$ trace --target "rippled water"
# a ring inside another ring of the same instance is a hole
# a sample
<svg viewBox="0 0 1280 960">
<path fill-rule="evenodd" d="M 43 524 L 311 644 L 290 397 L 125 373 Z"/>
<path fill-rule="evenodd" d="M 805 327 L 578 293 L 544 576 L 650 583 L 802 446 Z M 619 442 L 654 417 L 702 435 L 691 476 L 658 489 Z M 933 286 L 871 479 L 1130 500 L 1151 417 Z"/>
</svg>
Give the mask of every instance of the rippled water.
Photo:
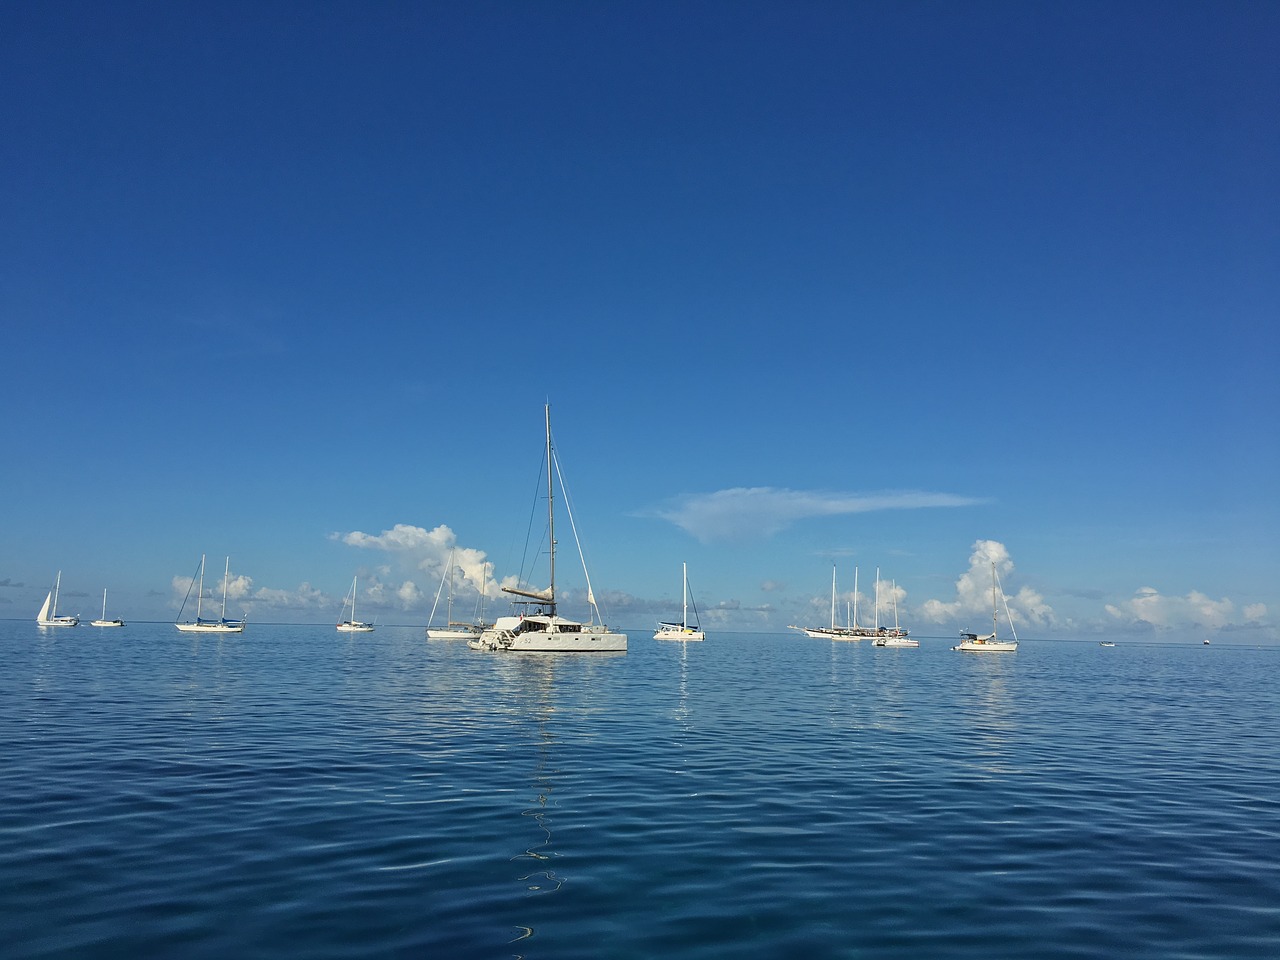
<svg viewBox="0 0 1280 960">
<path fill-rule="evenodd" d="M 940 639 L 906 651 L 785 636 L 715 634 L 704 644 L 661 644 L 634 630 L 627 655 L 487 655 L 401 627 L 351 638 L 324 628 L 255 626 L 225 639 L 180 636 L 167 624 L 41 632 L 31 623 L 0 622 L 0 931 L 7 954 L 28 957 L 201 957 L 858 958 L 1273 958 L 1280 955 L 1280 650 L 1026 642 L 1016 655 L 959 655 Z"/>
</svg>

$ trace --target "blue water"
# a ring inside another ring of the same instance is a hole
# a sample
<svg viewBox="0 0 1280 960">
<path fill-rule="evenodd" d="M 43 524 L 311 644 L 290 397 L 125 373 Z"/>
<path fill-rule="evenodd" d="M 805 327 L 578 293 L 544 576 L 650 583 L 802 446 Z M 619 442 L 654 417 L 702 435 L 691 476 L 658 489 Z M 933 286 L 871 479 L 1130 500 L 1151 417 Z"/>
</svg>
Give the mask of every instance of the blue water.
<svg viewBox="0 0 1280 960">
<path fill-rule="evenodd" d="M 661 644 L 634 630 L 627 655 L 488 655 L 402 627 L 349 637 L 327 628 L 252 626 L 242 636 L 190 638 L 164 624 L 41 632 L 32 624 L 0 621 L 0 951 L 16 957 L 579 958 L 1269 958 L 1280 956 L 1280 649 L 1028 642 L 1014 655 L 960 655 L 941 639 L 905 651 L 779 635 L 715 634 L 704 644 Z"/>
</svg>

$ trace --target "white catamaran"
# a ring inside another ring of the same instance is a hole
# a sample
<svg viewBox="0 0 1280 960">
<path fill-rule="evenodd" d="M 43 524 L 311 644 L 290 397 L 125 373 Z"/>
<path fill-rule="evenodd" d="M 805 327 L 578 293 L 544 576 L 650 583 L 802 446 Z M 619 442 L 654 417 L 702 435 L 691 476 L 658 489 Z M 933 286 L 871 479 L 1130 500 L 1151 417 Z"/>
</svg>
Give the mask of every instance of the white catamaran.
<svg viewBox="0 0 1280 960">
<path fill-rule="evenodd" d="M 704 641 L 705 633 L 701 630 L 697 620 L 696 601 L 694 606 L 695 620 L 693 626 L 689 624 L 688 614 L 690 594 L 688 586 L 687 573 L 687 564 L 682 562 L 683 600 L 682 620 L 678 623 L 666 621 L 660 621 L 654 636 L 654 640 L 697 641 Z"/>
<path fill-rule="evenodd" d="M 215 633 L 242 633 L 246 622 L 243 618 L 239 620 L 229 620 L 225 617 L 227 588 L 229 576 L 229 557 L 227 557 L 224 575 L 221 616 L 216 620 L 201 618 L 205 557 L 203 554 L 199 565 L 196 621 L 181 622 L 181 617 L 190 593 L 190 585 L 175 624 L 178 630 L 184 632 Z M 197 584 L 194 579 L 192 585 Z"/>
<path fill-rule="evenodd" d="M 546 591 L 501 587 L 504 592 L 525 598 L 535 612 L 500 618 L 477 638 L 468 641 L 468 647 L 479 650 L 523 652 L 624 652 L 627 648 L 627 635 L 610 631 L 603 621 L 595 622 L 599 614 L 584 561 L 583 568 L 587 583 L 587 601 L 592 610 L 592 620 L 586 624 L 557 616 L 555 568 L 554 488 L 553 476 L 559 476 L 559 465 L 553 451 L 548 404 L 545 409 L 546 440 L 545 453 L 547 474 L 548 530 L 550 550 L 550 586 Z M 566 497 L 566 508 L 577 541 L 576 526 Z M 562 476 L 559 484 L 563 494 L 564 486 Z"/>
<path fill-rule="evenodd" d="M 336 625 L 337 632 L 370 632 L 374 631 L 374 625 L 366 622 L 358 621 L 355 617 L 355 604 L 358 575 L 354 577 L 349 596 L 344 599 L 342 611 L 344 614 L 349 603 L 351 610 L 350 618 L 342 620 Z"/>
<path fill-rule="evenodd" d="M 56 577 L 55 586 L 48 594 L 36 618 L 37 625 L 43 627 L 74 627 L 79 625 L 80 619 L 78 615 L 68 615 L 58 616 L 57 611 L 57 606 L 60 589 L 60 581 L 61 571 L 59 570 Z"/>
<path fill-rule="evenodd" d="M 431 639 L 463 639 L 470 640 L 479 638 L 483 631 L 477 624 L 452 621 L 453 593 L 455 567 L 454 560 L 454 550 L 451 549 L 447 565 L 435 598 L 426 631 L 426 636 Z M 448 581 L 446 624 L 444 627 L 433 627 L 432 625 L 441 594 Z"/>
<path fill-rule="evenodd" d="M 90 625 L 96 627 L 123 627 L 125 624 L 123 620 L 119 618 L 108 620 L 106 617 L 106 603 L 107 591 L 104 587 L 103 596 L 102 614 L 101 618 L 90 621 Z"/>
<path fill-rule="evenodd" d="M 991 562 L 993 609 L 992 620 L 993 628 L 990 634 L 984 636 L 962 631 L 961 636 L 965 638 L 961 643 L 952 647 L 953 650 L 968 652 L 1015 652 L 1018 646 L 1017 637 L 1006 601 L 1005 610 L 1014 639 L 1013 641 L 999 641 L 997 635 L 997 598 L 1003 602 L 1003 592 L 999 585 L 995 564 Z"/>
</svg>

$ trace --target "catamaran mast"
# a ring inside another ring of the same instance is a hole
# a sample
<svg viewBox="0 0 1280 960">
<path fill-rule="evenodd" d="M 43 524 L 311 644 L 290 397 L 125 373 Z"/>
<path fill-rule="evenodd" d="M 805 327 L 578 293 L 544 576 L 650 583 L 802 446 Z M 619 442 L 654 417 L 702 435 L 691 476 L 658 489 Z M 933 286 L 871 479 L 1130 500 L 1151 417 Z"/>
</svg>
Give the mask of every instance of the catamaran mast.
<svg viewBox="0 0 1280 960">
<path fill-rule="evenodd" d="M 550 584 L 549 593 L 551 597 L 549 615 L 554 617 L 556 612 L 555 589 L 555 552 L 556 542 L 554 530 L 554 510 L 552 474 L 553 470 L 551 433 L 549 407 L 549 402 L 545 407 L 546 439 L 546 452 L 548 491 L 549 528 L 550 550 Z"/>
<path fill-rule="evenodd" d="M 683 603 L 682 626 L 687 628 L 688 593 L 687 586 L 687 563 L 682 562 L 683 599 Z"/>
</svg>

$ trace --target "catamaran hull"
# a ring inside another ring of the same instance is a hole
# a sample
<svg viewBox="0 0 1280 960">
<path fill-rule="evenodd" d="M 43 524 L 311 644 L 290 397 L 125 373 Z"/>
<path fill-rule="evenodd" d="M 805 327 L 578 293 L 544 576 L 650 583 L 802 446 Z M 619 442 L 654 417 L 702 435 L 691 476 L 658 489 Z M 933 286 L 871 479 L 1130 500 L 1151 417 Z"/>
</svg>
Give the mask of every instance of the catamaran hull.
<svg viewBox="0 0 1280 960">
<path fill-rule="evenodd" d="M 546 633 L 539 631 L 531 631 L 518 634 L 512 638 L 487 639 L 483 637 L 470 641 L 468 645 L 473 649 L 512 652 L 625 652 L 627 648 L 627 635 L 610 633 Z"/>
</svg>

